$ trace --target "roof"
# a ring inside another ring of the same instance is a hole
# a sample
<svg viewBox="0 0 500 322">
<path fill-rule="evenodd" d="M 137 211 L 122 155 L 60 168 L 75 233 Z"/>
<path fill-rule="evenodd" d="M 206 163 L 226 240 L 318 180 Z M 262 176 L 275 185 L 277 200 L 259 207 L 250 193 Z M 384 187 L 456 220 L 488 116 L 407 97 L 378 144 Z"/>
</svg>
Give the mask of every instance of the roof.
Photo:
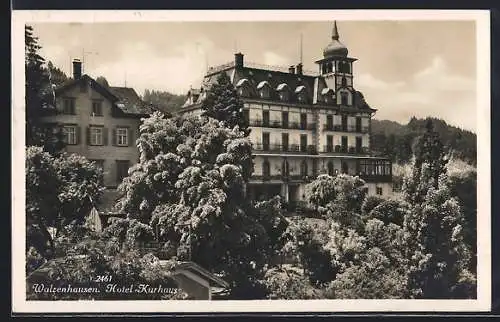
<svg viewBox="0 0 500 322">
<path fill-rule="evenodd" d="M 336 92 L 332 89 L 327 89 L 326 83 L 323 77 L 319 76 L 307 75 L 266 69 L 262 69 L 251 67 L 237 67 L 233 64 L 226 64 L 221 67 L 214 68 L 215 72 L 211 72 L 205 76 L 201 89 L 209 89 L 211 85 L 215 83 L 220 73 L 226 73 L 229 77 L 235 87 L 244 87 L 248 92 L 242 99 L 262 99 L 258 91 L 265 85 L 271 88 L 269 100 L 276 101 L 280 101 L 279 92 L 284 90 L 287 86 L 290 90 L 289 103 L 306 104 L 317 104 L 314 98 L 315 92 L 315 86 L 317 86 L 317 95 L 325 95 L 331 91 Z M 367 104 L 361 92 L 355 90 L 351 88 L 346 88 L 353 93 L 354 108 L 365 109 L 372 111 L 376 111 Z M 201 103 L 203 96 L 194 95 L 193 100 L 188 99 L 184 105 L 185 109 Z M 322 101 L 317 103 L 322 105 L 335 104 L 335 101 L 328 103 Z M 299 101 L 299 95 L 305 95 L 305 101 Z"/>
<path fill-rule="evenodd" d="M 127 114 L 150 114 L 154 112 L 154 109 L 148 104 L 141 100 L 141 99 L 133 88 L 125 87 L 109 87 L 108 89 L 118 100 L 116 103 L 117 107 Z"/>
<path fill-rule="evenodd" d="M 203 268 L 199 265 L 193 262 L 181 262 L 181 263 L 176 266 L 175 265 L 174 272 L 179 272 L 183 270 L 189 271 L 197 274 L 202 276 L 207 279 L 212 283 L 219 287 L 224 288 L 228 288 L 229 284 L 221 278 L 214 274 Z"/>
<path fill-rule="evenodd" d="M 56 94 L 59 94 L 80 83 L 86 81 L 92 88 L 111 101 L 119 110 L 128 115 L 147 115 L 154 112 L 155 108 L 143 101 L 138 95 L 133 88 L 125 87 L 107 87 L 100 84 L 87 74 L 83 74 L 79 79 L 71 79 L 58 86 L 55 90 Z"/>
</svg>

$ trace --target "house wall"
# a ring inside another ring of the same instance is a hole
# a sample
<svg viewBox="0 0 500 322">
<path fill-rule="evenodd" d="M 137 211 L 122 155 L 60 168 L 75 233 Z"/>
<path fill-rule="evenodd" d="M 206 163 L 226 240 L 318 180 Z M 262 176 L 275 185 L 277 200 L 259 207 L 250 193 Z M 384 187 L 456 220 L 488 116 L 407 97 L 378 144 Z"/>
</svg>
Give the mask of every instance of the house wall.
<svg viewBox="0 0 500 322">
<path fill-rule="evenodd" d="M 135 164 L 139 161 L 139 152 L 134 143 L 138 136 L 138 130 L 140 122 L 140 118 L 120 118 L 112 116 L 112 103 L 97 91 L 93 90 L 90 86 L 86 86 L 84 92 L 81 91 L 80 86 L 76 85 L 60 94 L 56 97 L 56 107 L 59 111 L 63 111 L 64 98 L 75 98 L 75 115 L 60 114 L 44 117 L 45 122 L 55 122 L 65 125 L 77 125 L 77 145 L 67 145 L 65 149 L 68 153 L 74 153 L 82 155 L 91 160 L 104 160 L 103 166 L 104 174 L 104 185 L 108 187 L 116 187 L 120 182 L 117 181 L 117 177 L 116 160 L 128 160 L 131 166 Z M 104 140 L 105 145 L 99 146 L 90 145 L 87 141 L 87 128 L 91 125 L 103 126 L 103 137 L 107 136 L 107 140 Z M 116 127 L 129 127 L 129 146 L 114 146 L 112 135 Z M 102 100 L 102 116 L 92 116 L 92 104 L 93 100 Z"/>
</svg>

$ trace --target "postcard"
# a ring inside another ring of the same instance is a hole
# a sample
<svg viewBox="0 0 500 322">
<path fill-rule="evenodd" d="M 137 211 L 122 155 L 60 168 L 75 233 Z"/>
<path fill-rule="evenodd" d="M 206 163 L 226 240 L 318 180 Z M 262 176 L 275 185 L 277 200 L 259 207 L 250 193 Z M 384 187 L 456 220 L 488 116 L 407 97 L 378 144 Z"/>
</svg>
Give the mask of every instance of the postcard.
<svg viewBox="0 0 500 322">
<path fill-rule="evenodd" d="M 165 11 L 69 11 L 12 11 L 13 146 L 12 282 L 13 308 L 15 313 L 94 312 L 212 313 L 217 312 L 484 312 L 491 308 L 490 181 L 490 32 L 488 11 L 401 10 Z"/>
</svg>

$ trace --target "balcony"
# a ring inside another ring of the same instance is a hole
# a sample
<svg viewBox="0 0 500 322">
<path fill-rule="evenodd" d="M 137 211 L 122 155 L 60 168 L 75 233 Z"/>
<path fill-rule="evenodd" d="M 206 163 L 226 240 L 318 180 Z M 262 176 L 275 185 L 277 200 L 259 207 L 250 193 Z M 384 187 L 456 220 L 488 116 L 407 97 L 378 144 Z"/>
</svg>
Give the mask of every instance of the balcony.
<svg viewBox="0 0 500 322">
<path fill-rule="evenodd" d="M 264 121 L 260 119 L 254 119 L 249 121 L 249 126 L 257 127 L 276 128 L 288 129 L 307 130 L 312 130 L 316 129 L 315 124 L 311 123 L 306 124 L 297 122 L 292 122 L 284 123 L 281 121 Z"/>
<path fill-rule="evenodd" d="M 253 151 L 261 151 L 280 152 L 303 153 L 312 154 L 316 154 L 316 149 L 314 145 L 307 145 L 307 146 L 295 144 L 286 145 L 276 144 L 271 144 L 253 143 Z"/>
<path fill-rule="evenodd" d="M 359 127 L 351 125 L 347 126 L 348 125 L 339 125 L 327 124 L 323 124 L 323 130 L 326 131 L 342 132 L 355 133 L 369 133 L 369 127 Z"/>
<path fill-rule="evenodd" d="M 330 145 L 324 145 L 323 148 L 322 152 L 325 153 L 335 153 L 348 154 L 355 155 L 359 154 L 368 155 L 369 151 L 368 147 L 360 147 L 348 146 L 334 145 L 336 146 Z"/>
<path fill-rule="evenodd" d="M 267 181 L 283 181 L 285 182 L 292 181 L 309 182 L 314 179 L 314 177 L 300 174 L 298 175 L 280 175 L 282 174 L 272 175 L 264 174 L 262 175 L 252 175 L 251 178 L 253 180 L 266 182 Z"/>
</svg>

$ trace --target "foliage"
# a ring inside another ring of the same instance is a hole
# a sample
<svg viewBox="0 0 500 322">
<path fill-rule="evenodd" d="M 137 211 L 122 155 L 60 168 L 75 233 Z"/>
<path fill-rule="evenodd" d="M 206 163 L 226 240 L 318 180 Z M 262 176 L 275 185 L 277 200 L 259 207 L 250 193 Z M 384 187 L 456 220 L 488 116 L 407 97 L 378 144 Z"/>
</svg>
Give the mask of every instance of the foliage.
<svg viewBox="0 0 500 322">
<path fill-rule="evenodd" d="M 310 283 L 308 278 L 302 274 L 301 269 L 297 267 L 282 267 L 280 268 L 272 268 L 266 271 L 264 278 L 265 284 L 270 291 L 268 295 L 270 299 L 290 300 L 305 299 L 322 299 L 322 294 L 321 290 L 313 287 Z"/>
<path fill-rule="evenodd" d="M 325 229 L 326 225 L 314 225 L 305 219 L 298 218 L 292 221 L 285 232 L 288 241 L 283 248 L 284 254 L 293 254 L 297 257 L 298 261 L 302 266 L 310 282 L 315 285 L 326 283 L 335 278 L 336 272 L 331 264 L 331 257 L 329 251 L 324 246 L 326 243 L 328 231 Z"/>
<path fill-rule="evenodd" d="M 55 68 L 52 63 L 45 67 L 45 59 L 39 53 L 41 47 L 38 43 L 38 38 L 34 36 L 32 26 L 25 25 L 25 99 L 26 121 L 26 146 L 34 145 L 43 147 L 47 151 L 54 154 L 60 152 L 64 147 L 62 128 L 59 125 L 51 126 L 46 125 L 41 122 L 41 118 L 48 109 L 49 106 L 54 104 L 55 99 L 53 86 L 57 85 L 57 82 L 64 81 L 65 75 L 60 70 Z M 53 71 L 55 75 L 54 82 L 52 82 L 51 75 Z"/>
<path fill-rule="evenodd" d="M 430 119 L 433 123 L 436 130 L 439 134 L 443 143 L 449 152 L 456 157 L 464 160 L 469 163 L 476 164 L 476 160 L 477 142 L 476 135 L 472 132 L 449 125 L 444 121 L 436 118 L 418 119 L 414 117 L 405 125 L 393 121 L 373 119 L 371 125 L 371 148 L 374 154 L 392 158 L 392 162 L 403 163 L 410 162 L 413 155 L 413 144 L 416 138 L 425 132 L 426 121 Z"/>
<path fill-rule="evenodd" d="M 222 72 L 217 77 L 217 81 L 210 86 L 202 103 L 203 115 L 214 118 L 223 122 L 227 127 L 232 128 L 236 126 L 241 130 L 248 134 L 248 120 L 245 119 L 243 112 L 243 102 L 239 97 L 229 77 L 226 73 Z"/>
<path fill-rule="evenodd" d="M 179 110 L 183 105 L 186 99 L 186 95 L 178 95 L 163 91 L 146 89 L 142 97 L 143 101 L 159 108 L 163 112 L 168 115 L 173 114 Z"/>
<path fill-rule="evenodd" d="M 158 232 L 158 238 L 163 242 L 177 249 L 177 256 L 182 260 L 191 260 L 211 271 L 219 273 L 232 285 L 232 297 L 248 296 L 254 298 L 253 290 L 261 294 L 259 281 L 263 273 L 263 268 L 279 248 L 281 231 L 285 230 L 286 224 L 276 201 L 252 205 L 244 196 L 244 183 L 248 181 L 253 169 L 250 141 L 241 130 L 226 128 L 221 122 L 211 118 L 190 118 L 174 117 L 166 119 L 158 112 L 142 122 L 138 142 L 140 162 L 130 170 L 129 177 L 125 178 L 119 189 L 124 194 L 117 206 L 122 211 Z"/>
<path fill-rule="evenodd" d="M 412 174 L 404 180 L 404 196 L 410 203 L 412 208 L 405 218 L 404 225 L 409 253 L 408 258 L 409 289 L 413 296 L 424 298 L 448 298 L 458 295 L 456 290 L 473 289 L 473 282 L 470 278 L 464 279 L 464 276 L 471 276 L 467 269 L 470 261 L 470 250 L 464 240 L 464 219 L 457 199 L 452 196 L 448 184 L 448 177 L 446 171 L 446 161 L 439 137 L 429 124 L 426 132 L 417 143 L 415 160 L 412 166 Z M 459 296 L 475 297 L 475 294 L 463 294 Z"/>
<path fill-rule="evenodd" d="M 162 288 L 177 288 L 176 284 L 170 277 L 169 265 L 161 265 L 158 259 L 151 254 L 142 255 L 135 250 L 125 250 L 119 247 L 119 241 L 115 238 L 110 238 L 104 234 L 90 233 L 77 243 L 68 248 L 65 256 L 51 260 L 43 266 L 43 272 L 38 273 L 36 277 L 28 277 L 28 283 L 27 298 L 33 300 L 117 300 L 130 299 L 137 300 L 182 299 L 187 298 L 183 292 L 171 293 L 157 292 L 151 293 L 139 292 L 141 284 L 148 285 L 153 288 L 161 285 Z M 80 292 L 76 293 L 69 292 L 49 293 L 51 292 L 35 293 L 32 285 L 40 283 L 56 287 L 65 287 L 69 285 L 74 289 L 80 287 L 91 287 L 99 290 L 91 293 Z M 132 286 L 133 292 L 107 291 L 114 285 L 121 287 L 127 287 Z M 97 276 L 110 276 L 112 281 L 100 282 L 96 281 Z"/>
<path fill-rule="evenodd" d="M 110 86 L 108 81 L 107 80 L 104 76 L 100 76 L 96 78 L 96 82 L 104 87 L 108 88 Z"/>
<path fill-rule="evenodd" d="M 41 147 L 27 147 L 26 152 L 26 209 L 27 231 L 27 250 L 32 245 L 43 257 L 52 257 L 54 249 L 54 243 L 48 228 L 54 228 L 56 237 L 62 227 L 74 221 L 81 222 L 92 206 L 92 202 L 97 202 L 102 192 L 102 170 L 93 163 L 81 156 L 64 154 L 55 157 L 43 151 Z"/>
</svg>

